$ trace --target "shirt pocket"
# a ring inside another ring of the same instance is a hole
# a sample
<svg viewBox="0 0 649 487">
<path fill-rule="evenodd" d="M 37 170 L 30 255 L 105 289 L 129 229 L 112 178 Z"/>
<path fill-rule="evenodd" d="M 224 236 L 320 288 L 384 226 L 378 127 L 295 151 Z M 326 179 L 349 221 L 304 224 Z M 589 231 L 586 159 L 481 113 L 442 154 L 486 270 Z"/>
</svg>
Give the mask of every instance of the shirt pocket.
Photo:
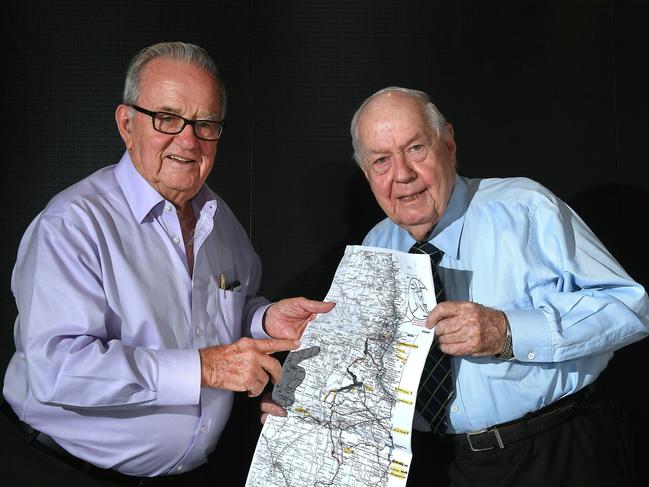
<svg viewBox="0 0 649 487">
<path fill-rule="evenodd" d="M 217 289 L 215 321 L 216 335 L 219 344 L 227 344 L 232 343 L 241 338 L 243 326 L 242 321 L 243 311 L 246 295 L 245 288 L 242 287 L 237 291 Z"/>
</svg>

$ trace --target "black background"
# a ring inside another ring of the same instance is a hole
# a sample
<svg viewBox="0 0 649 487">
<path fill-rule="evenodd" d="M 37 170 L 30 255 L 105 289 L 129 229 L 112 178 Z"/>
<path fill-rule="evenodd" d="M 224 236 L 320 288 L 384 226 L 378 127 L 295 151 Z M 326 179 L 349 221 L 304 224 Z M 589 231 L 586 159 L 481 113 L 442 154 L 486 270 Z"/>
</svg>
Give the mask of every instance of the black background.
<svg viewBox="0 0 649 487">
<path fill-rule="evenodd" d="M 459 0 L 329 1 L 122 1 L 4 1 L 0 8 L 2 116 L 2 233 L 0 237 L 0 365 L 5 366 L 13 351 L 12 331 L 16 312 L 9 279 L 21 233 L 54 194 L 105 165 L 116 163 L 124 150 L 113 120 L 128 60 L 142 47 L 161 41 L 181 40 L 203 45 L 217 60 L 229 94 L 227 124 L 209 183 L 230 204 L 247 230 L 264 264 L 263 294 L 272 300 L 297 294 L 322 299 L 346 244 L 358 243 L 382 215 L 352 158 L 348 124 L 355 109 L 365 97 L 384 86 L 397 85 L 425 90 L 455 127 L 460 173 L 473 177 L 526 176 L 538 180 L 574 207 L 632 276 L 645 285 L 649 282 L 647 219 L 645 215 L 649 185 L 647 132 L 649 115 L 648 6 L 644 0 L 500 1 Z M 640 397 L 647 392 L 642 358 L 649 350 L 649 342 L 642 341 L 619 352 L 611 364 L 609 380 L 631 413 L 640 447 L 649 430 Z M 234 414 L 217 455 L 230 463 L 219 475 L 235 485 L 243 483 L 259 429 L 254 402 L 238 396 Z"/>
</svg>

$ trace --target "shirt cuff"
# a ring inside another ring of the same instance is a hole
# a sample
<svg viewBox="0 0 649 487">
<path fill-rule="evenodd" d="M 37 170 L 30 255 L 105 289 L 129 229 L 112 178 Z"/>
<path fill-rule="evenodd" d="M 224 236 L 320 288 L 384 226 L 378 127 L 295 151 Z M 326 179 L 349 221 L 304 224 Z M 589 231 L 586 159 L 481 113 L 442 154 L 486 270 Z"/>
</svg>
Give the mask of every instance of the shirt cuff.
<svg viewBox="0 0 649 487">
<path fill-rule="evenodd" d="M 553 358 L 551 334 L 551 327 L 542 311 L 538 310 L 505 310 L 510 325 L 514 354 L 514 358 L 519 361 L 526 362 L 552 362 Z"/>
<path fill-rule="evenodd" d="M 263 317 L 266 310 L 273 304 L 272 303 L 259 307 L 255 312 L 252 319 L 251 326 L 251 336 L 256 339 L 263 339 L 272 338 L 264 331 L 263 324 Z"/>
<path fill-rule="evenodd" d="M 157 351 L 158 365 L 158 391 L 157 404 L 163 406 L 190 405 L 198 405 L 200 398 L 201 366 L 199 350 L 187 350 L 170 349 Z"/>
</svg>

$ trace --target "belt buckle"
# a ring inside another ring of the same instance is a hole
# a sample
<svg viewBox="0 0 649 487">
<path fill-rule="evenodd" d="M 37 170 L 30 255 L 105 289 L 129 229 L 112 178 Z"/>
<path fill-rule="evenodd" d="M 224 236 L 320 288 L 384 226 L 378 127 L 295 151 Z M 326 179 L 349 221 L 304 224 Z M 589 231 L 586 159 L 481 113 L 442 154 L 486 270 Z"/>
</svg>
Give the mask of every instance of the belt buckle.
<svg viewBox="0 0 649 487">
<path fill-rule="evenodd" d="M 506 447 L 502 441 L 498 428 L 494 428 L 490 429 L 485 429 L 477 431 L 465 433 L 466 438 L 472 452 L 488 451 L 496 448 L 496 446 L 491 446 L 484 448 L 477 448 L 472 444 L 471 437 L 484 433 L 493 433 L 496 439 L 498 447 L 503 450 Z"/>
</svg>

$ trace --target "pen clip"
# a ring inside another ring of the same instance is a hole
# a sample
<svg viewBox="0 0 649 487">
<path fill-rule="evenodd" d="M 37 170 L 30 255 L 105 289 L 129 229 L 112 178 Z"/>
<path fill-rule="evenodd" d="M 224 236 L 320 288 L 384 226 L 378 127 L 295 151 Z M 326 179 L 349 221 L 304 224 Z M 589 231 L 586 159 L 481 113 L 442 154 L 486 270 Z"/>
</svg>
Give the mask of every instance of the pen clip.
<svg viewBox="0 0 649 487">
<path fill-rule="evenodd" d="M 225 291 L 226 291 L 226 281 L 225 276 L 222 272 L 220 275 L 219 287 L 223 290 L 224 295 L 224 299 L 226 299 L 227 295 Z"/>
</svg>

